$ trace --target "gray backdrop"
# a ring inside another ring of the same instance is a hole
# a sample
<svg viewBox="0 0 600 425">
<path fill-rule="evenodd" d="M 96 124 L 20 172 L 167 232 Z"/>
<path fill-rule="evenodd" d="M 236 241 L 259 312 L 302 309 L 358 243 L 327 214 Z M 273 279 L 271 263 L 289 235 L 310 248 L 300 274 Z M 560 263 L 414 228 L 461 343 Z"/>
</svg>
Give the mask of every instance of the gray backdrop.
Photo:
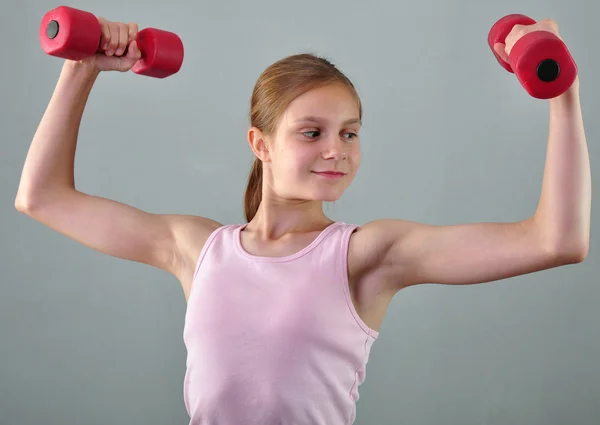
<svg viewBox="0 0 600 425">
<path fill-rule="evenodd" d="M 81 191 L 118 200 L 152 212 L 201 214 L 228 224 L 243 222 L 242 200 L 252 156 L 246 140 L 248 105 L 254 82 L 269 64 L 289 54 L 308 51 L 328 57 L 354 81 L 364 102 L 363 161 L 356 180 L 340 201 L 326 206 L 331 218 L 361 224 L 377 218 L 402 218 L 437 224 L 525 219 L 534 212 L 540 193 L 548 130 L 548 103 L 529 97 L 515 78 L 498 65 L 486 43 L 487 31 L 497 19 L 509 13 L 524 13 L 536 19 L 551 17 L 560 24 L 561 33 L 580 68 L 581 96 L 592 165 L 600 161 L 599 146 L 598 15 L 600 8 L 595 0 L 416 1 L 322 1 L 286 2 L 261 0 L 228 2 L 83 0 L 64 3 L 116 21 L 130 21 L 178 32 L 187 50 L 182 72 L 164 81 L 120 73 L 102 73 L 91 95 L 82 124 L 76 160 L 76 185 Z M 182 393 L 185 359 L 182 331 L 186 304 L 179 282 L 169 274 L 150 267 L 102 255 L 64 237 L 14 210 L 14 199 L 27 149 L 52 93 L 63 61 L 41 52 L 37 32 L 43 13 L 61 4 L 43 0 L 8 0 L 3 3 L 1 86 L 0 240 L 2 275 L 0 299 L 0 425 L 188 424 Z M 590 253 L 585 263 L 486 284 L 467 286 L 422 285 L 401 291 L 392 302 L 371 357 L 358 404 L 356 424 L 467 425 L 598 425 L 600 421 L 600 280 L 594 228 Z M 597 220 L 599 204 L 594 198 L 594 215 Z"/>
</svg>

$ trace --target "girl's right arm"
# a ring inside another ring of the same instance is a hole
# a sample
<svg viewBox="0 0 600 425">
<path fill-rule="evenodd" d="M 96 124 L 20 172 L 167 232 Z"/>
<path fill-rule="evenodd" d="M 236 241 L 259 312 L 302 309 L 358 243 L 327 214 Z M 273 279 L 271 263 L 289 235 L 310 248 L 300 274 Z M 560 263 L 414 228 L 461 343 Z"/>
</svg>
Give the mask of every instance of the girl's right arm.
<svg viewBox="0 0 600 425">
<path fill-rule="evenodd" d="M 103 42 L 110 44 L 105 53 L 84 61 L 65 61 L 63 68 L 51 99 L 35 134 L 26 158 L 15 202 L 17 210 L 61 233 L 95 250 L 113 256 L 154 266 L 172 273 L 183 281 L 190 279 L 197 258 L 207 237 L 221 224 L 206 218 L 193 216 L 151 214 L 125 204 L 80 192 L 75 188 L 74 175 L 74 163 L 77 139 L 84 108 L 92 88 L 101 71 L 114 70 L 125 71 L 131 68 L 140 56 L 133 40 L 138 27 L 101 21 L 103 29 Z M 120 56 L 128 45 L 130 51 L 124 56 Z M 129 34 L 122 28 L 129 28 Z"/>
</svg>

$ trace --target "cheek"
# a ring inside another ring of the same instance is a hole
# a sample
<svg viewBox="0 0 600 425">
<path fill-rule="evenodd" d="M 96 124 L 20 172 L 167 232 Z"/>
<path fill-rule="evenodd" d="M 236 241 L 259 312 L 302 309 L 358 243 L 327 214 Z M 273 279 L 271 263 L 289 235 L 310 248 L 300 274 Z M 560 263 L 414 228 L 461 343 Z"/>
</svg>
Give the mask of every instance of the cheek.
<svg viewBox="0 0 600 425">
<path fill-rule="evenodd" d="M 316 161 L 317 161 L 320 153 L 316 150 L 306 146 L 302 148 L 289 149 L 284 152 L 281 152 L 280 161 L 284 170 L 289 173 L 296 174 L 301 174 L 308 170 L 312 170 Z"/>
<path fill-rule="evenodd" d="M 351 157 L 352 165 L 354 169 L 358 168 L 361 162 L 361 156 L 359 147 L 355 147 L 351 153 Z"/>
<path fill-rule="evenodd" d="M 299 168 L 306 169 L 312 169 L 319 158 L 320 154 L 318 150 L 314 149 L 304 149 L 298 151 L 295 158 Z"/>
</svg>

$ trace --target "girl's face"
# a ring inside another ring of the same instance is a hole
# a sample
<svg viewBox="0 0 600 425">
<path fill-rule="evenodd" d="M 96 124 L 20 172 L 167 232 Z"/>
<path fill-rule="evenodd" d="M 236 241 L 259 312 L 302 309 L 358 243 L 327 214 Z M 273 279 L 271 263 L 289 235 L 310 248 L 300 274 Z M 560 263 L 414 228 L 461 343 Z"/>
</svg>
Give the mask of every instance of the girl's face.
<svg viewBox="0 0 600 425">
<path fill-rule="evenodd" d="M 289 200 L 336 201 L 351 183 L 360 165 L 359 131 L 361 127 L 357 102 L 348 89 L 339 84 L 318 88 L 301 95 L 290 104 L 279 125 L 275 139 L 252 145 L 263 150 L 259 156 L 263 159 L 264 177 L 267 188 L 267 196 L 274 196 Z"/>
</svg>

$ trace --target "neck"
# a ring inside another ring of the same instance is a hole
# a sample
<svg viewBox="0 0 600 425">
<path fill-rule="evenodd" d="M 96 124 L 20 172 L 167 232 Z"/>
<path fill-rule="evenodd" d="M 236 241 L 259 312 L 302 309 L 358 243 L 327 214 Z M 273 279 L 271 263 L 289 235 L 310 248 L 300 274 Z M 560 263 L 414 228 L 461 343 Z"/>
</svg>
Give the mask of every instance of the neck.
<svg viewBox="0 0 600 425">
<path fill-rule="evenodd" d="M 256 214 L 246 227 L 245 230 L 256 233 L 259 238 L 267 240 L 276 240 L 288 234 L 297 233 L 319 232 L 334 222 L 323 213 L 322 201 L 298 201 L 294 202 L 288 201 L 285 202 L 277 201 L 264 197 Z"/>
</svg>

